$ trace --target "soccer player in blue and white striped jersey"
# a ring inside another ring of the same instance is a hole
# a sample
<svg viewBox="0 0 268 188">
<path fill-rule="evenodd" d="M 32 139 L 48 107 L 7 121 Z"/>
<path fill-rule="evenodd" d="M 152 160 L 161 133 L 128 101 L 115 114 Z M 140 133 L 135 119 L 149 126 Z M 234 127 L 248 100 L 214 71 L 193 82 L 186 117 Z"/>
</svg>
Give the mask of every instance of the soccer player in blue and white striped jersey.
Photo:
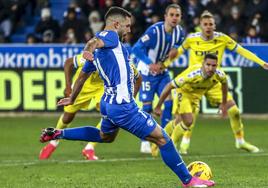
<svg viewBox="0 0 268 188">
<path fill-rule="evenodd" d="M 131 20 L 131 14 L 122 8 L 116 7 L 111 7 L 108 11 L 105 17 L 106 26 L 103 31 L 96 34 L 94 38 L 89 41 L 85 47 L 84 58 L 88 60 L 84 66 L 74 86 L 73 92 L 69 98 L 60 99 L 58 105 L 69 105 L 74 102 L 88 76 L 97 69 L 103 80 L 105 89 L 101 102 L 100 109 L 102 116 L 101 130 L 91 126 L 59 130 L 59 129 L 48 128 L 44 130 L 40 138 L 41 142 L 57 139 L 78 140 L 97 142 L 112 142 L 115 138 L 120 128 L 125 130 L 142 139 L 148 140 L 158 145 L 164 162 L 177 176 L 183 183 L 183 187 L 205 187 L 214 185 L 213 181 L 202 180 L 196 177 L 191 176 L 182 159 L 176 150 L 172 141 L 163 129 L 156 122 L 151 115 L 139 109 L 133 97 L 134 79 L 134 75 L 129 63 L 129 55 L 126 49 L 119 40 L 128 32 L 130 32 Z"/>
<path fill-rule="evenodd" d="M 183 29 L 179 24 L 181 20 L 181 9 L 179 5 L 175 4 L 171 4 L 166 7 L 165 13 L 165 21 L 158 22 L 148 28 L 141 38 L 137 41 L 132 50 L 134 55 L 138 62 L 137 68 L 140 72 L 142 76 L 142 86 L 140 90 L 139 100 L 143 102 L 143 110 L 149 113 L 153 112 L 152 111 L 152 103 L 156 93 L 159 97 L 164 88 L 171 80 L 169 74 L 167 70 L 160 70 L 161 65 L 163 61 L 167 58 L 169 51 L 174 48 L 178 48 L 181 44 L 184 39 L 185 35 Z M 161 126 L 164 128 L 168 122 L 172 119 L 172 101 L 170 94 L 164 103 L 165 107 L 161 119 Z M 147 141 L 142 141 L 141 146 L 141 153 L 150 153 L 150 145 Z"/>
</svg>

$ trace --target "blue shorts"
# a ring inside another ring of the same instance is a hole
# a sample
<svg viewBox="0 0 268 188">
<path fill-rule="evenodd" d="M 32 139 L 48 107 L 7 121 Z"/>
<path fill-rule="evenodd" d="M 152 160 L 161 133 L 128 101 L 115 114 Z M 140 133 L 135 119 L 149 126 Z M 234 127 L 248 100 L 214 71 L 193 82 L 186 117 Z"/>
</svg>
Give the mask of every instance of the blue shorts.
<svg viewBox="0 0 268 188">
<path fill-rule="evenodd" d="M 146 76 L 147 75 L 142 75 L 142 87 L 140 87 L 139 100 L 142 102 L 148 102 L 153 101 L 155 93 L 157 93 L 158 96 L 160 96 L 165 87 L 171 80 L 168 72 L 167 71 L 162 74 L 155 76 L 150 75 Z"/>
<path fill-rule="evenodd" d="M 157 123 L 152 117 L 152 116 L 145 112 L 139 109 L 137 105 L 134 101 L 130 103 L 122 104 L 110 104 L 102 100 L 101 103 L 100 109 L 102 116 L 101 131 L 108 134 L 117 131 L 118 128 L 121 128 L 133 134 L 142 139 L 144 139 L 151 134 L 154 129 L 156 128 L 157 124 Z"/>
</svg>

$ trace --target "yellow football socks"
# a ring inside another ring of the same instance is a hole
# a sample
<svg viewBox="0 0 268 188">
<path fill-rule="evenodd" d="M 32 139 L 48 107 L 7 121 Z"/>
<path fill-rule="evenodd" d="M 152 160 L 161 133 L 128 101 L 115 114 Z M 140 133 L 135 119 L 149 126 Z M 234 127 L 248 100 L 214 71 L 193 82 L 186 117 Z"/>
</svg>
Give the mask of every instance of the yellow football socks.
<svg viewBox="0 0 268 188">
<path fill-rule="evenodd" d="M 171 136 L 171 138 L 175 146 L 176 148 L 177 146 L 177 145 L 180 139 L 185 132 L 187 129 L 188 131 L 188 127 L 182 122 L 184 121 L 182 121 L 178 123 L 175 127 Z"/>
<path fill-rule="evenodd" d="M 243 124 L 241 118 L 240 112 L 237 106 L 235 105 L 231 107 L 228 111 L 228 115 L 230 119 L 231 128 L 232 128 L 234 134 L 236 139 L 243 139 L 244 137 Z"/>
<path fill-rule="evenodd" d="M 169 121 L 165 128 L 164 129 L 169 136 L 171 135 L 174 129 L 175 125 L 175 119 L 174 119 L 170 121 Z"/>
<path fill-rule="evenodd" d="M 69 124 L 65 124 L 62 119 L 63 117 L 63 115 L 61 115 L 57 123 L 56 129 L 63 129 L 67 128 L 70 124 L 69 122 Z"/>
</svg>

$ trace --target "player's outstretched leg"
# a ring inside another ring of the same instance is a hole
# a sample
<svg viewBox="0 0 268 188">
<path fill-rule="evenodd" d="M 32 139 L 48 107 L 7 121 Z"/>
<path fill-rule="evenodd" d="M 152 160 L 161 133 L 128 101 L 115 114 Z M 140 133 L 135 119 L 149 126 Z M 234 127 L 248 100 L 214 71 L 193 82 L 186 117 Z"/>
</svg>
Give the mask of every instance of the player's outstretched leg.
<svg viewBox="0 0 268 188">
<path fill-rule="evenodd" d="M 240 112 L 237 106 L 235 104 L 228 109 L 228 115 L 230 119 L 230 123 L 235 137 L 236 141 L 235 145 L 237 149 L 242 149 L 252 153 L 256 153 L 260 151 L 259 148 L 245 141 L 244 136 L 243 124 L 242 121 Z"/>
<path fill-rule="evenodd" d="M 178 177 L 182 182 L 183 183 L 183 187 L 209 187 L 214 186 L 215 182 L 207 180 L 202 180 L 191 176 L 184 162 L 179 154 L 175 148 L 175 147 L 172 141 L 167 134 L 160 126 L 156 126 L 156 127 L 151 134 L 147 137 L 146 138 L 151 141 L 158 145 L 160 150 L 161 155 L 164 162 Z"/>
<path fill-rule="evenodd" d="M 62 139 L 71 140 L 76 140 L 92 142 L 101 142 L 105 141 L 101 138 L 100 131 L 100 130 L 92 126 L 84 126 L 86 127 L 73 128 L 69 128 L 61 130 L 60 129 L 50 128 L 43 129 L 40 138 L 40 142 L 44 143 L 45 142 L 52 140 Z M 109 140 L 107 139 L 108 141 L 106 142 L 109 142 Z"/>
</svg>

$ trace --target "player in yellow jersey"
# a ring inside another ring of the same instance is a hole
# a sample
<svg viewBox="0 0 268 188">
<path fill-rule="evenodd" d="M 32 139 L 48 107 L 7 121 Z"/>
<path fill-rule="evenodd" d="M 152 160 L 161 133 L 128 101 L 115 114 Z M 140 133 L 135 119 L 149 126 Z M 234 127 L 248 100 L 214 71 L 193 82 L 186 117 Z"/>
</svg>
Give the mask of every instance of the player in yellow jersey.
<svg viewBox="0 0 268 188">
<path fill-rule="evenodd" d="M 99 109 L 99 103 L 104 91 L 103 81 L 102 81 L 97 72 L 93 72 L 87 80 L 83 87 L 74 104 L 73 105 L 65 106 L 63 115 L 61 115 L 58 121 L 56 128 L 63 129 L 69 127 L 75 116 L 78 111 L 82 109 L 86 110 L 93 98 L 96 102 L 96 108 Z M 74 82 L 77 79 L 86 60 L 82 57 L 82 53 L 71 58 L 68 58 L 65 62 L 64 69 L 66 85 L 64 93 L 66 97 L 71 95 L 72 89 L 72 73 L 74 68 L 77 69 L 75 74 L 73 78 Z M 57 140 L 52 141 L 41 150 L 39 157 L 42 161 L 44 159 L 48 159 L 55 150 L 59 143 L 60 142 Z M 99 158 L 95 154 L 94 149 L 95 143 L 88 143 L 84 149 L 83 149 L 82 153 L 87 160 L 96 160 Z M 99 128 L 100 126 L 100 121 L 96 127 Z"/>
<path fill-rule="evenodd" d="M 190 129 L 194 121 L 195 117 L 196 111 L 199 111 L 199 104 L 202 97 L 208 90 L 212 88 L 219 83 L 221 83 L 222 100 L 221 111 L 223 116 L 226 116 L 227 93 L 228 89 L 226 76 L 224 72 L 217 67 L 218 57 L 214 54 L 206 54 L 204 58 L 204 62 L 200 65 L 195 65 L 188 68 L 180 74 L 167 85 L 161 94 L 159 101 L 154 110 L 155 115 L 161 115 L 161 107 L 163 103 L 169 92 L 173 89 L 177 88 L 176 90 L 178 94 L 178 101 L 176 110 L 176 114 L 180 114 L 180 118 L 175 118 L 172 122 L 171 126 L 165 128 L 166 132 L 170 135 L 175 145 L 176 146 L 180 138 L 186 131 Z M 152 149 L 152 155 L 157 157 L 158 151 L 157 147 L 153 146 Z"/>
<path fill-rule="evenodd" d="M 99 104 L 104 91 L 104 87 L 102 79 L 99 76 L 98 72 L 93 72 L 84 84 L 82 89 L 74 103 L 74 104 L 64 107 L 64 112 L 59 119 L 56 128 L 59 129 L 63 129 L 69 127 L 74 118 L 76 114 L 80 109 L 84 110 L 88 109 L 90 102 L 94 99 L 96 103 L 96 109 L 99 110 Z M 72 73 L 74 68 L 78 69 L 77 70 L 73 78 L 73 83 L 75 82 L 79 75 L 86 60 L 82 57 L 82 53 L 71 58 L 68 58 L 65 62 L 64 69 L 65 75 L 66 87 L 64 93 L 66 97 L 70 96 L 72 89 Z M 59 140 L 53 140 L 41 150 L 39 157 L 40 160 L 48 159 L 55 150 L 59 143 Z M 96 160 L 99 158 L 95 154 L 94 148 L 96 143 L 89 142 L 83 150 L 82 153 L 87 160 Z M 136 96 L 138 91 L 141 84 L 142 79 L 135 67 L 132 63 L 131 66 L 134 71 L 135 80 L 136 80 L 134 91 L 134 96 Z M 97 125 L 97 128 L 100 128 L 100 121 Z"/>
<path fill-rule="evenodd" d="M 189 66 L 192 66 L 196 64 L 200 64 L 204 61 L 205 54 L 210 53 L 215 53 L 218 57 L 218 66 L 221 66 L 222 57 L 225 49 L 228 49 L 232 51 L 236 51 L 237 53 L 250 60 L 257 63 L 265 69 L 268 70 L 268 64 L 259 58 L 254 54 L 244 48 L 238 44 L 228 36 L 222 33 L 214 31 L 216 26 L 215 21 L 213 16 L 210 12 L 206 11 L 201 15 L 200 22 L 201 32 L 194 33 L 189 35 L 178 49 L 179 50 L 173 50 L 169 55 L 169 59 L 164 63 L 164 67 L 168 67 L 175 58 L 177 58 L 187 50 L 189 50 Z M 235 102 L 232 97 L 228 94 L 227 104 L 228 114 L 230 122 L 236 141 L 235 145 L 237 149 L 242 149 L 255 153 L 260 151 L 256 146 L 250 144 L 244 140 L 244 132 L 240 112 Z M 221 104 L 222 95 L 221 92 L 221 84 L 218 84 L 206 92 L 205 96 L 214 107 Z M 191 131 L 187 131 L 184 135 L 180 148 L 180 152 L 186 154 L 190 143 Z M 193 127 L 194 125 L 190 126 Z"/>
</svg>

